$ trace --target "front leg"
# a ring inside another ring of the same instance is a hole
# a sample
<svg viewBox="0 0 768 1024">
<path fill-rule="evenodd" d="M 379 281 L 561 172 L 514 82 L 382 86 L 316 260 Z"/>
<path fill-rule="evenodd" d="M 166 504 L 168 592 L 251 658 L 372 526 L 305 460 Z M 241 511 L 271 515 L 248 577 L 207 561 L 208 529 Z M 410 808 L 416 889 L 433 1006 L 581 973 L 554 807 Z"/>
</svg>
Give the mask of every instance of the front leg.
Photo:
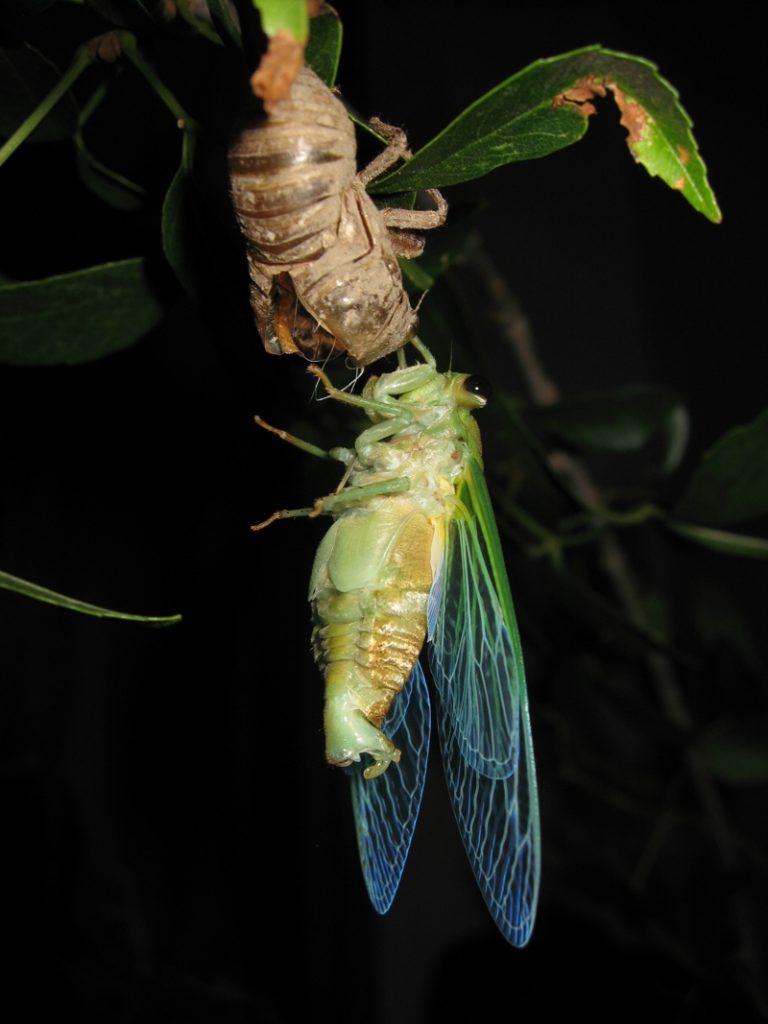
<svg viewBox="0 0 768 1024">
<path fill-rule="evenodd" d="M 371 181 L 380 176 L 401 158 L 410 158 L 411 154 L 408 145 L 406 133 L 400 128 L 389 125 L 375 117 L 369 120 L 369 126 L 373 131 L 387 142 L 386 148 L 381 152 L 364 168 L 358 172 L 357 178 L 363 186 L 367 186 Z"/>
<path fill-rule="evenodd" d="M 377 414 L 388 419 L 396 417 L 404 420 L 404 426 L 412 421 L 413 417 L 409 411 L 399 406 L 397 402 L 384 396 L 380 401 L 369 397 L 350 394 L 335 387 L 330 380 L 325 372 L 315 365 L 308 366 L 308 372 L 320 380 L 329 396 L 337 401 L 363 409 L 367 412 Z"/>
<path fill-rule="evenodd" d="M 390 233 L 390 240 L 397 257 L 413 259 L 420 255 L 424 247 L 424 241 L 409 232 L 432 229 L 441 226 L 447 218 L 448 205 L 438 189 L 425 189 L 426 193 L 434 205 L 434 210 L 417 210 L 388 207 L 378 209 L 387 229 L 396 229 L 396 233 Z M 371 128 L 388 142 L 386 148 L 358 173 L 357 179 L 364 186 L 379 177 L 401 158 L 409 159 L 411 155 L 405 132 L 401 129 L 387 124 L 377 118 L 372 118 L 369 122 Z"/>
</svg>

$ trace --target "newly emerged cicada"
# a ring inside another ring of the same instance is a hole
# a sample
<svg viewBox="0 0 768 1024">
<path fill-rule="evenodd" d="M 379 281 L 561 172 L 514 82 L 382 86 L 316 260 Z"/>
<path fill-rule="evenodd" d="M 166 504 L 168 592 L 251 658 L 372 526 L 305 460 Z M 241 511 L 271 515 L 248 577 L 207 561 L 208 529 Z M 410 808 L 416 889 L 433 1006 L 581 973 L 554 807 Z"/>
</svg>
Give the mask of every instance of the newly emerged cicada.
<svg viewBox="0 0 768 1024">
<path fill-rule="evenodd" d="M 361 863 L 371 902 L 380 914 L 389 909 L 399 885 L 421 803 L 430 738 L 430 699 L 419 655 L 426 638 L 437 699 L 437 720 L 443 764 L 455 815 L 473 871 L 491 914 L 508 942 L 525 946 L 532 931 L 539 889 L 540 841 L 536 779 L 521 646 L 499 538 L 482 469 L 480 435 L 473 415 L 487 400 L 482 380 L 462 373 L 439 373 L 429 352 L 414 341 L 425 361 L 390 372 L 369 379 L 359 397 L 338 390 L 313 366 L 332 398 L 362 408 L 374 422 L 356 438 L 353 448 L 325 452 L 278 432 L 307 450 L 340 460 L 347 467 L 337 492 L 318 500 L 313 508 L 278 512 L 258 528 L 282 517 L 328 514 L 335 519 L 318 548 L 310 583 L 315 658 L 325 677 L 326 757 L 331 764 L 348 767 Z"/>
<path fill-rule="evenodd" d="M 301 68 L 287 98 L 276 103 L 269 117 L 250 115 L 240 123 L 229 151 L 230 188 L 235 214 L 246 240 L 253 313 L 266 350 L 274 354 L 304 351 L 317 356 L 324 348 L 345 351 L 363 366 L 399 348 L 415 331 L 416 317 L 404 288 L 397 256 L 417 256 L 423 247 L 421 240 L 397 229 L 423 230 L 443 223 L 448 208 L 438 192 L 429 190 L 435 210 L 377 209 L 365 187 L 408 151 L 404 133 L 374 120 L 370 123 L 390 144 L 368 167 L 357 173 L 355 131 L 343 104 L 309 67 Z"/>
</svg>

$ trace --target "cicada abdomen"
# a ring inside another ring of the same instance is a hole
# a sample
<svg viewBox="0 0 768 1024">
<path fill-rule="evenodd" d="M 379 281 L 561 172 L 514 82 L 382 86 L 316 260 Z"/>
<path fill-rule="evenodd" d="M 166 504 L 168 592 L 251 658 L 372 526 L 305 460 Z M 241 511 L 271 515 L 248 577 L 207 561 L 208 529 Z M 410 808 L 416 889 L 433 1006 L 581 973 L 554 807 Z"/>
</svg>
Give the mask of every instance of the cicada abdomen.
<svg viewBox="0 0 768 1024">
<path fill-rule="evenodd" d="M 395 696 L 402 691 L 422 648 L 426 633 L 426 607 L 434 575 L 430 560 L 435 526 L 411 496 L 388 495 L 384 500 L 373 497 L 366 507 L 345 510 L 329 529 L 318 550 L 309 586 L 314 624 L 312 640 L 316 660 L 325 678 L 326 692 L 325 711 L 326 757 L 331 764 L 343 766 L 359 761 L 363 751 L 373 759 L 373 765 L 366 769 L 368 779 L 382 773 L 393 759 L 397 761 L 400 752 L 380 728 Z"/>
<path fill-rule="evenodd" d="M 346 350 L 359 364 L 367 364 L 400 347 L 415 331 L 416 317 L 404 288 L 397 255 L 414 254 L 413 241 L 390 233 L 389 227 L 431 227 L 445 220 L 445 203 L 433 195 L 435 211 L 378 210 L 364 186 L 407 150 L 402 133 L 393 132 L 396 142 L 377 159 L 374 174 L 356 172 L 356 146 L 353 126 L 342 103 L 309 67 L 300 70 L 288 97 L 276 104 L 269 117 L 248 116 L 239 126 L 229 152 L 231 193 L 236 216 L 246 240 L 253 312 L 266 349 L 275 355 L 303 350 L 314 356 L 324 349 Z"/>
</svg>

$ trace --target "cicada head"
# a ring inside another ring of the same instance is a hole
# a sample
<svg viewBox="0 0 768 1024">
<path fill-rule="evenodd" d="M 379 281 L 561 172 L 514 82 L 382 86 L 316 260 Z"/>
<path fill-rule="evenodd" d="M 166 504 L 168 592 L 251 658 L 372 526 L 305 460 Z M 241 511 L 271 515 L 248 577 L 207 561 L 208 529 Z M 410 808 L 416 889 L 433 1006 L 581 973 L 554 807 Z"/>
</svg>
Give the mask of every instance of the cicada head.
<svg viewBox="0 0 768 1024">
<path fill-rule="evenodd" d="M 447 378 L 455 405 L 455 422 L 457 433 L 462 434 L 478 459 L 482 458 L 482 447 L 480 431 L 473 415 L 477 410 L 484 408 L 490 397 L 492 390 L 491 384 L 486 378 L 479 375 L 457 374 L 447 374 Z"/>
</svg>

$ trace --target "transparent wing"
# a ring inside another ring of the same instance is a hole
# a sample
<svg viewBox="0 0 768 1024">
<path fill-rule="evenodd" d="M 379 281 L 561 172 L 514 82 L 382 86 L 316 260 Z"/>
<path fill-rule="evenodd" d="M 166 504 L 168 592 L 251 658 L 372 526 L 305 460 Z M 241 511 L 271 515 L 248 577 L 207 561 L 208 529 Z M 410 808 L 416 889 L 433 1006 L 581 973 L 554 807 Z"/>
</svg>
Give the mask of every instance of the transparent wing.
<svg viewBox="0 0 768 1024">
<path fill-rule="evenodd" d="M 540 870 L 540 835 L 535 770 L 520 641 L 496 526 L 482 471 L 477 460 L 471 459 L 458 493 L 460 506 L 449 527 L 443 566 L 430 596 L 430 663 L 438 695 L 437 718 L 444 768 L 458 826 L 472 867 L 491 914 L 507 940 L 518 947 L 526 944 L 532 931 L 538 897 Z"/>
<path fill-rule="evenodd" d="M 382 775 L 366 781 L 362 775 L 365 765 L 355 765 L 349 769 L 353 807 L 361 865 L 370 899 L 377 912 L 383 914 L 390 908 L 398 888 L 411 843 L 421 804 L 428 757 L 430 733 L 430 704 L 426 680 L 418 660 L 402 692 L 395 700 L 382 729 L 401 751 L 400 763 L 392 763 Z"/>
</svg>

